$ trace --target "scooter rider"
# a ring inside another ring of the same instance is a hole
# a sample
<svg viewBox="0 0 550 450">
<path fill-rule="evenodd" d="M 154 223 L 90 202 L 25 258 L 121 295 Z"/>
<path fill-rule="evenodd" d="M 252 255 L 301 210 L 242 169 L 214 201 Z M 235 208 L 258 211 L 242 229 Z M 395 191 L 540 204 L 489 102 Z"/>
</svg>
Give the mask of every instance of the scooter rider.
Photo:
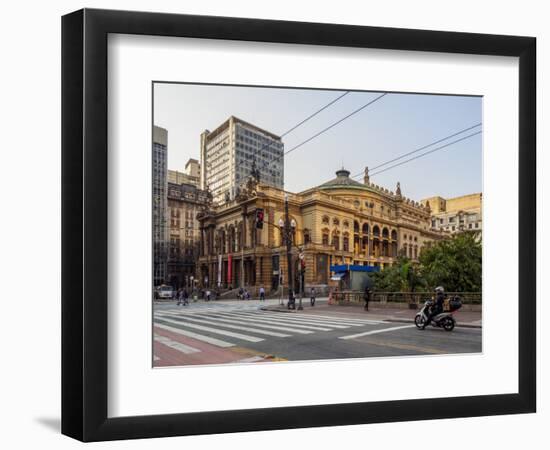
<svg viewBox="0 0 550 450">
<path fill-rule="evenodd" d="M 427 319 L 423 327 L 424 328 L 428 326 L 432 319 L 434 317 L 443 312 L 443 305 L 445 296 L 444 289 L 441 285 L 435 288 L 435 295 L 434 304 L 429 311 Z"/>
</svg>

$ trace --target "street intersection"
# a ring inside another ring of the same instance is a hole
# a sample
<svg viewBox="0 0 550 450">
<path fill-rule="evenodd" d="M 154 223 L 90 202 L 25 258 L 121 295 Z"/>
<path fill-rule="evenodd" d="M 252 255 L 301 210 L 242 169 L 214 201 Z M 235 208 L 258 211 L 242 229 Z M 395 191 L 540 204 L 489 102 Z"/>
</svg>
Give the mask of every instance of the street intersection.
<svg viewBox="0 0 550 450">
<path fill-rule="evenodd" d="M 411 320 L 396 321 L 365 311 L 359 307 L 328 306 L 325 299 L 319 299 L 314 307 L 306 306 L 303 311 L 285 312 L 284 308 L 278 308 L 279 300 L 269 299 L 263 302 L 256 300 L 226 300 L 206 302 L 192 302 L 186 306 L 177 306 L 174 302 L 153 304 L 153 363 L 154 367 L 213 364 L 318 360 L 354 358 L 445 354 L 454 353 L 481 353 L 481 327 L 457 327 L 453 332 L 446 332 L 441 329 L 429 328 L 423 331 L 417 330 Z"/>
</svg>

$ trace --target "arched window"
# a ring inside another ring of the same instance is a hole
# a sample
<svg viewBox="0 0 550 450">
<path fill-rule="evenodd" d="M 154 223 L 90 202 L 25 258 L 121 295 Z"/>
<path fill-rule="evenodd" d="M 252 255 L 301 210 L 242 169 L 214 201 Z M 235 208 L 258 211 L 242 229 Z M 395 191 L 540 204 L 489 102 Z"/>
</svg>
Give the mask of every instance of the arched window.
<svg viewBox="0 0 550 450">
<path fill-rule="evenodd" d="M 364 223 L 362 227 L 362 232 L 364 235 L 368 235 L 369 231 L 369 225 L 368 223 Z"/>
<path fill-rule="evenodd" d="M 355 233 L 359 233 L 360 226 L 358 221 L 355 220 L 354 223 L 354 231 Z"/>
<path fill-rule="evenodd" d="M 325 224 L 329 224 L 329 217 L 325 215 L 325 216 L 322 217 L 322 223 Z"/>
<path fill-rule="evenodd" d="M 334 218 L 333 221 L 333 225 L 337 225 L 336 226 L 340 225 L 340 222 L 338 218 Z"/>
<path fill-rule="evenodd" d="M 394 230 L 392 230 L 391 235 L 391 239 L 393 240 L 397 240 L 397 232 Z"/>
<path fill-rule="evenodd" d="M 347 252 L 349 251 L 349 237 L 348 235 L 344 235 L 343 240 L 343 250 Z"/>
<path fill-rule="evenodd" d="M 380 229 L 377 224 L 373 228 L 373 235 L 377 237 L 381 236 L 380 235 Z"/>
<path fill-rule="evenodd" d="M 382 231 L 382 237 L 386 239 L 390 238 L 389 237 L 389 232 L 388 228 L 384 227 Z"/>
<path fill-rule="evenodd" d="M 343 221 L 343 225 L 345 228 L 349 228 L 349 222 L 346 220 Z"/>
</svg>

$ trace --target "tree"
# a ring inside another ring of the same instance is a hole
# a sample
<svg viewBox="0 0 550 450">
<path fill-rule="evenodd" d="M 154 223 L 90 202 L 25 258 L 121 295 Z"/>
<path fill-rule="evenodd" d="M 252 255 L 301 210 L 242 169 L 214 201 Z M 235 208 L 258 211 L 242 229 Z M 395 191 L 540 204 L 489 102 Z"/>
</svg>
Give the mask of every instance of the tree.
<svg viewBox="0 0 550 450">
<path fill-rule="evenodd" d="M 440 285 L 450 292 L 481 292 L 482 280 L 482 252 L 481 237 L 479 233 L 467 231 L 455 235 L 450 239 L 440 241 L 431 246 L 423 249 L 419 257 L 422 278 L 426 281 L 428 287 L 432 289 Z"/>
<path fill-rule="evenodd" d="M 375 290 L 383 292 L 413 292 L 424 286 L 424 281 L 420 275 L 419 266 L 406 257 L 399 257 L 396 264 L 384 269 L 383 271 L 375 273 L 373 278 Z"/>
</svg>

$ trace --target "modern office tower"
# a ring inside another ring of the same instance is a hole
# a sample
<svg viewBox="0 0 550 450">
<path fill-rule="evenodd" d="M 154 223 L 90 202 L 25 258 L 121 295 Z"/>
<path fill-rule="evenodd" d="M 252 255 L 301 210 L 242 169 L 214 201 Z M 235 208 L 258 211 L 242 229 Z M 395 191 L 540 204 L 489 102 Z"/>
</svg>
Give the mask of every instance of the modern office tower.
<svg viewBox="0 0 550 450">
<path fill-rule="evenodd" d="M 201 189 L 209 189 L 213 196 L 213 203 L 218 204 L 234 199 L 240 189 L 254 173 L 256 168 L 260 183 L 283 190 L 284 178 L 284 144 L 279 136 L 233 116 L 212 131 L 206 130 L 201 134 L 201 161 L 200 165 Z"/>
<path fill-rule="evenodd" d="M 152 207 L 153 221 L 152 225 L 153 239 L 153 283 L 155 287 L 166 282 L 167 270 L 167 244 L 168 238 L 167 215 L 167 160 L 168 134 L 167 130 L 160 127 L 154 126 L 153 130 L 152 161 L 153 166 L 152 181 Z"/>
</svg>

